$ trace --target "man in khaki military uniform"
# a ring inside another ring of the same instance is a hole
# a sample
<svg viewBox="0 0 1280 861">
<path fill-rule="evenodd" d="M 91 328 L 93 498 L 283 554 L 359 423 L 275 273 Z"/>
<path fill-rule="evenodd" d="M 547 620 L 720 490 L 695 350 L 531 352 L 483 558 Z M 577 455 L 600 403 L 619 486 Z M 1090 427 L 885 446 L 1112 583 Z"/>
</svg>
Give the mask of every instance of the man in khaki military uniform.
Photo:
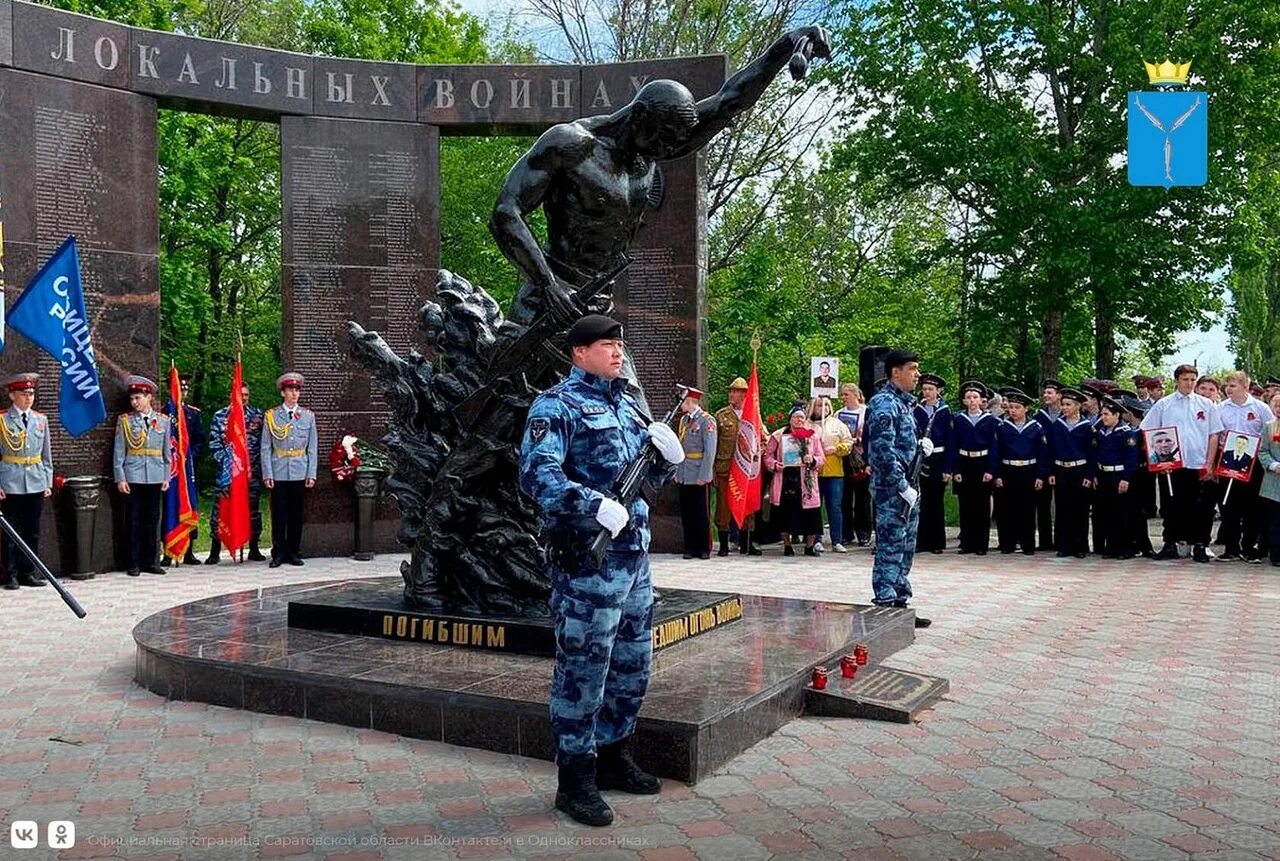
<svg viewBox="0 0 1280 861">
<path fill-rule="evenodd" d="M 314 413 L 298 404 L 304 380 L 300 373 L 288 372 L 277 378 L 277 384 L 283 403 L 266 412 L 260 448 L 264 486 L 271 490 L 272 542 L 270 568 L 276 568 L 286 562 L 301 567 L 300 547 L 303 518 L 304 490 L 313 487 L 316 481 L 318 461 L 317 431 Z"/>
<path fill-rule="evenodd" d="M 33 552 L 38 552 L 43 501 L 51 495 L 53 475 L 48 421 L 45 415 L 33 409 L 39 375 L 35 373 L 20 373 L 5 381 L 11 405 L 0 421 L 3 450 L 0 454 L 0 510 Z M 3 567 L 0 576 L 4 589 L 18 589 L 20 585 L 38 587 L 46 585 L 44 577 L 6 531 L 3 543 Z"/>
<path fill-rule="evenodd" d="M 167 489 L 172 472 L 172 458 L 169 417 L 154 411 L 154 397 L 158 390 L 156 383 L 143 376 L 131 376 L 127 382 L 132 412 L 119 416 L 115 436 L 113 466 L 117 489 L 124 496 L 127 575 L 138 576 L 142 570 L 154 574 L 164 574 L 165 570 L 157 564 L 157 548 L 161 495 Z"/>
<path fill-rule="evenodd" d="M 729 490 L 729 477 L 734 451 L 738 441 L 740 418 L 749 385 L 742 377 L 737 377 L 730 385 L 728 394 L 730 403 L 716 412 L 715 419 L 717 428 L 716 449 L 713 474 L 717 495 L 715 518 L 719 544 L 718 556 L 727 556 L 729 552 L 729 532 L 731 515 L 728 502 Z M 761 556 L 761 548 L 750 540 L 750 532 L 754 526 L 755 514 L 748 516 L 745 524 L 739 524 L 739 553 Z M 768 440 L 761 428 L 762 444 Z"/>
<path fill-rule="evenodd" d="M 680 510 L 684 541 L 684 558 L 709 559 L 709 506 L 708 489 L 713 479 L 714 458 L 717 450 L 717 422 L 700 407 L 704 392 L 690 388 L 681 406 L 681 414 L 677 427 L 677 433 L 685 453 L 685 460 L 677 466 L 674 480 L 679 487 Z"/>
</svg>

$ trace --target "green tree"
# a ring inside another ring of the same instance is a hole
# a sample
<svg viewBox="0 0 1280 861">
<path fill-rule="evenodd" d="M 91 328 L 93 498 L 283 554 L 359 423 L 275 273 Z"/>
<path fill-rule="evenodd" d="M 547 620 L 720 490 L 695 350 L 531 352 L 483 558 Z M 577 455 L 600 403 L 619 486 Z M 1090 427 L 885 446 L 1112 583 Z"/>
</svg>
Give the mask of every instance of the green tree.
<svg viewBox="0 0 1280 861">
<path fill-rule="evenodd" d="M 1177 331 L 1208 324 L 1220 307 L 1211 274 L 1229 260 L 1230 216 L 1245 189 L 1244 155 L 1252 144 L 1274 137 L 1278 115 L 1268 107 L 1277 82 L 1275 46 L 1280 27 L 1274 6 L 1254 0 L 1169 5 L 1161 2 L 1071 2 L 908 0 L 841 1 L 837 7 L 846 20 L 837 37 L 839 76 L 851 101 L 839 156 L 894 194 L 923 189 L 938 190 L 971 228 L 945 237 L 936 253 L 961 260 L 979 308 L 1013 316 L 1016 328 L 1030 336 L 1021 373 L 1026 377 L 1086 366 L 1105 376 L 1117 368 L 1120 338 L 1141 345 L 1153 358 L 1168 350 Z M 1124 163 L 1126 91 L 1147 87 L 1140 58 L 1166 58 L 1188 59 L 1212 93 L 1210 179 L 1206 188 L 1140 189 L 1127 186 Z M 982 331 L 988 321 L 965 315 L 966 338 L 979 355 L 997 346 Z"/>
</svg>

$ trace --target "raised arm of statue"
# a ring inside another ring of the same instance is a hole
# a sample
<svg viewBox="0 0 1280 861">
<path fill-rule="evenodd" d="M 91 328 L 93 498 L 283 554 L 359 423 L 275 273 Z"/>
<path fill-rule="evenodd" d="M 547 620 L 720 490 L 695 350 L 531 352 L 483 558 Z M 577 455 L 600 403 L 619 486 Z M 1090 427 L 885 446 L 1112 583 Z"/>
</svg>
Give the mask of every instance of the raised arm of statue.
<svg viewBox="0 0 1280 861">
<path fill-rule="evenodd" d="M 545 291 L 548 308 L 560 319 L 574 319 L 581 314 L 573 299 L 573 287 L 555 276 L 524 218 L 543 204 L 557 172 L 567 165 L 579 161 L 589 153 L 592 138 L 582 128 L 571 122 L 549 128 L 516 163 L 507 175 L 491 215 L 490 230 L 503 254 L 517 270 L 523 280 Z"/>
<path fill-rule="evenodd" d="M 667 155 L 667 159 L 677 159 L 701 149 L 736 117 L 754 105 L 777 75 L 791 62 L 794 76 L 803 77 L 809 60 L 816 56 L 822 59 L 830 58 L 830 37 L 825 29 L 817 26 L 797 28 L 785 34 L 772 44 L 765 52 L 728 79 L 717 93 L 696 103 L 698 122 L 689 139 L 673 148 Z M 803 62 L 792 60 L 797 55 L 803 56 Z"/>
</svg>

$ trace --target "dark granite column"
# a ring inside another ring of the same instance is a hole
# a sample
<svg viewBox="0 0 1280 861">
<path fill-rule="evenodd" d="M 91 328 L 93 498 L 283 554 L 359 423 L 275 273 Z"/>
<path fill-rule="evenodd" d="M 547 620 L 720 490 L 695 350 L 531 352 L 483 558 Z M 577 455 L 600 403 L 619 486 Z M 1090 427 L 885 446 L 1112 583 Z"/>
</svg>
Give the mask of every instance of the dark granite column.
<svg viewBox="0 0 1280 861">
<path fill-rule="evenodd" d="M 327 470 L 329 450 L 345 432 L 377 442 L 387 431 L 388 410 L 380 394 L 371 389 L 368 374 L 351 360 L 346 324 L 351 319 L 381 333 L 391 347 L 404 355 L 421 344 L 416 332 L 417 312 L 432 290 L 439 261 L 439 160 L 437 128 L 425 125 L 340 119 L 283 117 L 281 123 L 284 278 L 283 352 L 284 366 L 307 377 L 302 403 L 317 413 L 321 468 L 318 485 L 308 496 L 302 548 L 304 555 L 352 555 L 355 539 L 354 510 L 350 488 L 336 485 Z M 379 506 L 372 550 L 395 550 L 399 516 L 393 500 L 384 498 Z"/>
<path fill-rule="evenodd" d="M 0 376 L 33 368 L 43 375 L 36 408 L 50 415 L 54 469 L 60 475 L 109 475 L 114 414 L 126 406 L 120 376 L 133 372 L 155 375 L 158 364 L 159 319 L 156 130 L 156 104 L 150 97 L 5 68 L 0 71 L 0 191 L 3 195 L 6 302 L 11 304 L 41 264 L 70 233 L 77 236 L 86 304 L 109 420 L 78 439 L 66 434 L 58 417 L 59 363 L 10 329 L 0 359 Z M 112 567 L 114 493 L 105 495 L 97 513 L 95 561 L 100 571 Z M 75 537 L 57 534 L 53 505 L 46 505 L 40 555 L 55 572 L 63 566 L 54 541 L 70 542 Z"/>
</svg>

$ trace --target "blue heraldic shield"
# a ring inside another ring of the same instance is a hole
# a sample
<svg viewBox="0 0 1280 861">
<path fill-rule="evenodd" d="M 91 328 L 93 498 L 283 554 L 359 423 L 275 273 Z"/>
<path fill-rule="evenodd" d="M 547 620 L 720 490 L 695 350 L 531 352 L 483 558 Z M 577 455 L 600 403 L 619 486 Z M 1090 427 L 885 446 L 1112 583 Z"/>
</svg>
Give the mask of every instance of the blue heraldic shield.
<svg viewBox="0 0 1280 861">
<path fill-rule="evenodd" d="M 1138 91 L 1128 93 L 1128 182 L 1134 186 L 1203 186 L 1207 180 L 1208 158 L 1208 94 L 1200 91 Z"/>
</svg>

